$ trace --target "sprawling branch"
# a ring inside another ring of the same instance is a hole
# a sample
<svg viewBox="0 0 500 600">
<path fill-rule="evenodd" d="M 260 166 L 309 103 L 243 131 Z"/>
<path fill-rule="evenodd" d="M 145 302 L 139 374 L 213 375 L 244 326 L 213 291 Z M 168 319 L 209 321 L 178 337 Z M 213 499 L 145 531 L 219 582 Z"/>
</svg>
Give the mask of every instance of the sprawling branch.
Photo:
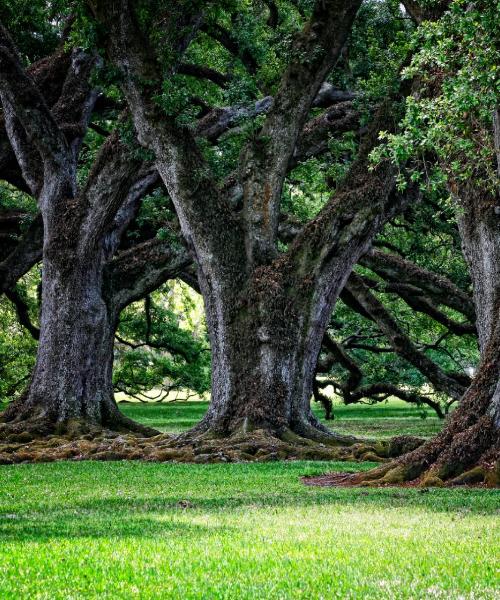
<svg viewBox="0 0 500 600">
<path fill-rule="evenodd" d="M 279 15 L 279 11 L 277 6 L 274 0 L 264 0 L 264 3 L 267 5 L 269 13 L 267 24 L 274 29 L 278 26 L 280 20 Z"/>
<path fill-rule="evenodd" d="M 406 195 L 393 194 L 396 168 L 387 160 L 370 169 L 369 154 L 378 143 L 378 131 L 383 130 L 392 130 L 395 125 L 391 112 L 391 106 L 389 102 L 381 106 L 362 141 L 358 155 L 337 191 L 314 219 L 307 224 L 296 238 L 289 251 L 303 273 L 310 273 L 322 279 L 321 289 L 317 291 L 318 297 L 329 297 L 328 290 L 339 283 L 334 278 L 340 275 L 334 273 L 341 256 L 351 257 L 353 265 L 368 250 L 373 236 L 390 217 L 402 210 L 407 203 L 418 199 L 418 191 L 414 186 L 410 186 Z M 356 256 L 352 255 L 354 245 L 356 248 Z M 342 269 L 342 277 L 349 273 Z"/>
<path fill-rule="evenodd" d="M 39 214 L 30 225 L 28 229 L 9 255 L 0 263 L 0 294 L 12 288 L 20 278 L 28 272 L 37 262 L 41 260 L 43 241 L 43 224 L 41 216 Z"/>
<path fill-rule="evenodd" d="M 210 141 L 215 141 L 224 133 L 245 119 L 250 118 L 267 113 L 272 105 L 273 98 L 268 96 L 248 106 L 244 105 L 214 109 L 198 121 L 194 130 L 196 136 L 204 137 Z"/>
<path fill-rule="evenodd" d="M 471 323 L 475 323 L 475 311 L 473 302 L 471 297 L 445 277 L 432 272 L 396 255 L 372 249 L 361 258 L 360 263 L 369 268 L 385 280 L 402 284 L 407 284 L 424 291 L 428 295 L 436 302 L 459 312 L 467 317 Z"/>
<path fill-rule="evenodd" d="M 231 77 L 211 68 L 190 63 L 181 63 L 176 71 L 180 74 L 190 76 L 200 79 L 206 79 L 211 81 L 220 87 L 226 88 L 231 79 Z"/>
<path fill-rule="evenodd" d="M 346 350 L 346 345 L 336 342 L 327 333 L 323 340 L 323 347 L 327 354 L 318 364 L 317 373 L 328 373 L 333 365 L 338 363 L 348 371 L 349 375 L 346 381 L 342 383 L 326 378 L 316 379 L 315 386 L 318 390 L 315 394 L 317 398 L 327 409 L 331 409 L 326 401 L 327 397 L 322 394 L 318 389 L 333 385 L 336 392 L 341 395 L 345 404 L 350 404 L 358 402 L 365 398 L 373 402 L 383 401 L 390 396 L 394 396 L 418 405 L 425 404 L 432 408 L 440 418 L 445 417 L 439 403 L 424 395 L 413 391 L 404 389 L 389 383 L 379 382 L 362 386 L 363 372 L 355 361 Z M 366 350 L 372 350 L 371 346 L 367 346 Z"/>
<path fill-rule="evenodd" d="M 68 162 L 69 148 L 66 140 L 33 80 L 23 69 L 15 47 L 4 27 L 0 23 L 0 97 L 4 110 L 5 121 L 10 140 L 26 180 L 31 181 L 29 168 L 33 157 L 26 152 L 27 140 L 22 138 L 18 132 L 20 125 L 28 137 L 39 151 L 43 161 L 57 164 L 61 166 Z"/>
<path fill-rule="evenodd" d="M 131 8 L 128 0 L 120 0 L 110 11 L 108 3 L 92 2 L 96 16 L 105 24 L 110 32 L 109 54 L 124 76 L 123 87 L 134 121 L 140 142 L 155 153 L 157 167 L 175 207 L 186 242 L 192 247 L 205 277 L 210 278 L 213 269 L 219 269 L 232 278 L 237 274 L 228 272 L 228 264 L 234 265 L 235 257 L 242 253 L 241 230 L 228 202 L 220 193 L 213 179 L 209 168 L 197 147 L 192 134 L 187 128 L 177 125 L 173 117 L 166 116 L 151 98 L 151 94 L 160 86 L 162 78 L 160 67 L 142 32 L 137 29 L 137 24 L 130 18 Z M 190 37 L 192 31 L 186 26 L 183 35 Z M 139 82 L 151 82 L 149 87 Z M 225 232 L 225 236 L 219 235 L 221 230 Z M 178 58 L 182 58 L 182 53 L 177 53 Z"/>
<path fill-rule="evenodd" d="M 348 390 L 354 390 L 359 386 L 363 377 L 362 371 L 353 359 L 351 358 L 342 345 L 333 340 L 327 332 L 323 339 L 323 345 L 326 350 L 331 353 L 332 359 L 342 365 L 350 373 L 345 385 Z"/>
<path fill-rule="evenodd" d="M 359 275 L 352 273 L 345 286 L 357 299 L 363 307 L 370 315 L 396 352 L 426 376 L 436 390 L 444 392 L 454 399 L 459 399 L 465 391 L 464 385 L 451 375 L 446 373 L 414 345 L 410 338 L 402 331 L 395 320 L 379 300 L 373 294 Z"/>
<path fill-rule="evenodd" d="M 24 178 L 32 194 L 37 198 L 46 218 L 57 214 L 67 200 L 76 194 L 76 163 L 80 147 L 97 95 L 90 87 L 90 74 L 95 65 L 96 59 L 78 50 L 73 51 L 62 85 L 51 85 L 47 91 L 47 99 L 53 102 L 51 110 L 37 84 L 36 79 L 23 69 L 16 49 L 4 27 L 0 25 L 0 98 L 3 105 L 5 124 L 9 139 Z M 57 55 L 51 64 L 53 69 L 42 64 L 39 69 L 33 68 L 32 73 L 39 76 L 38 80 L 42 83 L 44 74 L 54 77 L 58 65 L 66 63 Z M 60 93 L 57 97 L 55 92 L 59 87 Z M 32 151 L 35 147 L 39 155 Z"/>
<path fill-rule="evenodd" d="M 40 335 L 40 329 L 34 325 L 31 320 L 28 307 L 26 303 L 16 288 L 5 291 L 6 296 L 13 304 L 15 308 L 19 322 L 30 334 L 34 339 L 38 340 Z"/>
<path fill-rule="evenodd" d="M 459 322 L 452 319 L 437 307 L 430 297 L 425 296 L 421 289 L 407 284 L 392 283 L 385 286 L 383 291 L 396 293 L 409 307 L 418 312 L 424 313 L 447 328 L 452 333 L 456 335 L 473 334 L 477 333 L 475 325 L 468 322 Z"/>
<path fill-rule="evenodd" d="M 116 247 L 119 237 L 127 223 L 127 218 L 133 217 L 133 210 L 149 188 L 159 178 L 152 164 L 142 160 L 132 148 L 120 141 L 118 133 L 114 132 L 106 141 L 101 148 L 93 166 L 81 195 L 87 208 L 85 219 L 82 228 L 83 238 L 81 244 L 95 245 L 100 241 L 104 233 L 109 232 L 112 226 L 115 232 L 113 245 L 110 237 L 107 241 L 107 252 L 108 256 L 112 255 Z M 119 210 L 121 211 L 118 222 L 113 223 Z"/>
<path fill-rule="evenodd" d="M 402 3 L 408 13 L 417 24 L 421 24 L 424 20 L 437 20 L 448 7 L 450 3 L 450 0 L 442 0 L 439 2 L 427 3 L 420 0 L 403 0 Z"/>
<path fill-rule="evenodd" d="M 229 52 L 234 56 L 240 59 L 243 64 L 252 75 L 257 71 L 258 66 L 257 62 L 249 50 L 241 48 L 238 42 L 231 33 L 219 24 L 213 22 L 211 23 L 202 23 L 201 30 L 218 42 Z"/>
<path fill-rule="evenodd" d="M 327 82 L 323 82 L 312 103 L 312 107 L 317 108 L 327 108 L 334 104 L 351 101 L 358 97 L 358 93 L 347 90 L 343 90 Z"/>
<path fill-rule="evenodd" d="M 185 248 L 176 245 L 169 241 L 160 240 L 155 238 L 142 243 L 118 254 L 108 265 L 109 285 L 112 301 L 118 312 L 126 306 L 152 292 L 168 280 L 178 277 L 183 270 L 191 265 L 192 260 Z"/>
<path fill-rule="evenodd" d="M 360 387 L 344 398 L 346 404 L 356 403 L 365 398 L 375 402 L 383 401 L 391 396 L 399 398 L 409 403 L 415 404 L 419 406 L 423 405 L 427 405 L 435 411 L 439 418 L 444 418 L 444 413 L 439 403 L 424 395 L 398 387 L 398 386 L 386 383 L 377 383 Z"/>
<path fill-rule="evenodd" d="M 25 166 L 24 171 L 28 180 L 27 184 L 21 171 L 5 129 L 5 122 L 3 118 L 0 122 L 0 177 L 22 191 L 34 193 L 36 197 L 43 184 L 43 174 L 39 155 L 35 147 L 27 142 L 25 133 L 19 123 L 11 125 L 18 128 L 17 135 L 23 145 L 23 154 Z M 60 97 L 68 71 L 71 65 L 71 56 L 69 52 L 59 50 L 52 55 L 34 63 L 28 67 L 27 73 L 32 78 L 39 90 L 43 90 L 43 95 L 47 106 L 52 107 Z"/>
<path fill-rule="evenodd" d="M 306 123 L 299 137 L 298 137 L 296 146 L 288 165 L 287 170 L 294 168 L 298 163 L 328 151 L 329 141 L 332 135 L 339 136 L 344 133 L 351 131 L 355 131 L 359 135 L 367 132 L 364 130 L 360 130 L 360 115 L 351 102 L 342 102 L 329 107 L 317 117 Z"/>
</svg>

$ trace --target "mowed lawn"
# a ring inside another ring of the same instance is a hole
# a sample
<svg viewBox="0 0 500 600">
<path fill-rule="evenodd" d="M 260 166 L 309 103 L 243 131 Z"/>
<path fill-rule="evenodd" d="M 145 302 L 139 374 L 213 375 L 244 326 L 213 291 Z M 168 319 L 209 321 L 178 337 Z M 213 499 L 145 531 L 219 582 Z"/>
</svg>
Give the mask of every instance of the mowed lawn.
<svg viewBox="0 0 500 600">
<path fill-rule="evenodd" d="M 123 462 L 67 462 L 0 467 L 0 599 L 39 598 L 198 598 L 203 599 L 326 598 L 404 598 L 481 599 L 500 598 L 499 535 L 500 495 L 495 490 L 342 489 L 305 487 L 299 477 L 334 470 L 368 469 L 371 464 L 303 462 L 250 464 L 184 465 Z M 386 426 L 381 423 L 384 407 L 360 407 L 341 418 L 339 409 L 336 425 L 344 427 L 351 418 L 350 431 L 368 434 L 370 422 L 381 437 L 387 435 L 388 423 L 400 419 L 400 433 L 417 426 L 428 428 L 431 420 L 420 421 L 389 404 Z M 167 430 L 182 430 L 202 414 L 204 406 L 126 406 L 125 412 Z"/>
<path fill-rule="evenodd" d="M 441 429 L 443 421 L 436 417 L 434 411 L 427 409 L 423 410 L 399 400 L 394 399 L 372 406 L 360 404 L 346 406 L 341 404 L 334 404 L 335 419 L 330 421 L 323 421 L 324 412 L 317 403 L 313 403 L 313 411 L 324 423 L 338 432 L 363 437 L 386 439 L 396 435 L 414 435 L 422 437 L 430 437 Z M 208 407 L 208 402 L 193 402 L 189 401 L 154 404 L 134 403 L 120 403 L 121 410 L 130 417 L 162 431 L 182 432 L 191 427 L 202 418 Z"/>
</svg>

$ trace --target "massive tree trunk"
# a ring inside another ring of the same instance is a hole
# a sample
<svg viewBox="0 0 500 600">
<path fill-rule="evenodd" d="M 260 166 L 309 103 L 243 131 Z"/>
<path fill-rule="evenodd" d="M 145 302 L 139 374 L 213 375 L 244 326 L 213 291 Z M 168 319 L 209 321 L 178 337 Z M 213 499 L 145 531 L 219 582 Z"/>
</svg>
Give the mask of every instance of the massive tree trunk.
<svg viewBox="0 0 500 600">
<path fill-rule="evenodd" d="M 320 424 L 311 412 L 310 404 L 314 373 L 323 333 L 343 281 L 349 274 L 352 265 L 347 261 L 339 267 L 339 281 L 330 298 L 314 306 L 314 284 L 305 278 L 300 279 L 286 258 L 281 258 L 268 267 L 261 267 L 249 278 L 244 287 L 232 296 L 223 298 L 218 307 L 213 306 L 214 298 L 205 296 L 212 349 L 212 400 L 207 414 L 197 430 L 208 429 L 225 436 L 240 430 L 244 432 L 263 428 L 282 437 L 290 431 L 302 436 L 320 440 L 348 444 L 353 442 L 354 438 L 335 434 Z"/>
</svg>

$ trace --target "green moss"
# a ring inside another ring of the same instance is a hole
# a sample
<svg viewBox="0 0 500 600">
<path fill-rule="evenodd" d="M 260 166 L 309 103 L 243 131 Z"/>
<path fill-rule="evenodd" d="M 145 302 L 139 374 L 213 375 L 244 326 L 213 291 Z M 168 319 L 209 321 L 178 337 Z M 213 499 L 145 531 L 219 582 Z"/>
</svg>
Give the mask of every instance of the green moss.
<svg viewBox="0 0 500 600">
<path fill-rule="evenodd" d="M 474 468 L 467 471 L 455 478 L 450 482 L 453 485 L 468 485 L 483 482 L 485 479 L 485 468 L 478 466 Z"/>
</svg>

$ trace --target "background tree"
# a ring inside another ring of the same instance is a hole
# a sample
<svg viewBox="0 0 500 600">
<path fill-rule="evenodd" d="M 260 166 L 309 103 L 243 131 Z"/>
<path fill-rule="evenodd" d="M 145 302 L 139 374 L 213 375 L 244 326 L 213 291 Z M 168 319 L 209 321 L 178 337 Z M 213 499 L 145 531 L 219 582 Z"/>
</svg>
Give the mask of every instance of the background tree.
<svg viewBox="0 0 500 600">
<path fill-rule="evenodd" d="M 465 256 L 468 262 L 473 286 L 481 359 L 475 378 L 441 433 L 422 447 L 392 463 L 356 479 L 374 485 L 419 479 L 426 485 L 457 484 L 483 482 L 498 483 L 500 411 L 500 247 L 499 170 L 497 105 L 498 101 L 498 53 L 497 8 L 489 3 L 467 4 L 457 0 L 436 24 L 423 22 L 416 38 L 419 49 L 407 73 L 411 76 L 418 72 L 423 84 L 420 96 L 408 100 L 402 134 L 386 136 L 389 143 L 377 152 L 376 157 L 389 153 L 395 161 L 412 153 L 425 156 L 425 151 L 434 153 L 438 175 L 445 180 L 456 204 L 459 228 Z M 414 178 L 424 177 L 427 171 L 421 162 Z"/>
</svg>

